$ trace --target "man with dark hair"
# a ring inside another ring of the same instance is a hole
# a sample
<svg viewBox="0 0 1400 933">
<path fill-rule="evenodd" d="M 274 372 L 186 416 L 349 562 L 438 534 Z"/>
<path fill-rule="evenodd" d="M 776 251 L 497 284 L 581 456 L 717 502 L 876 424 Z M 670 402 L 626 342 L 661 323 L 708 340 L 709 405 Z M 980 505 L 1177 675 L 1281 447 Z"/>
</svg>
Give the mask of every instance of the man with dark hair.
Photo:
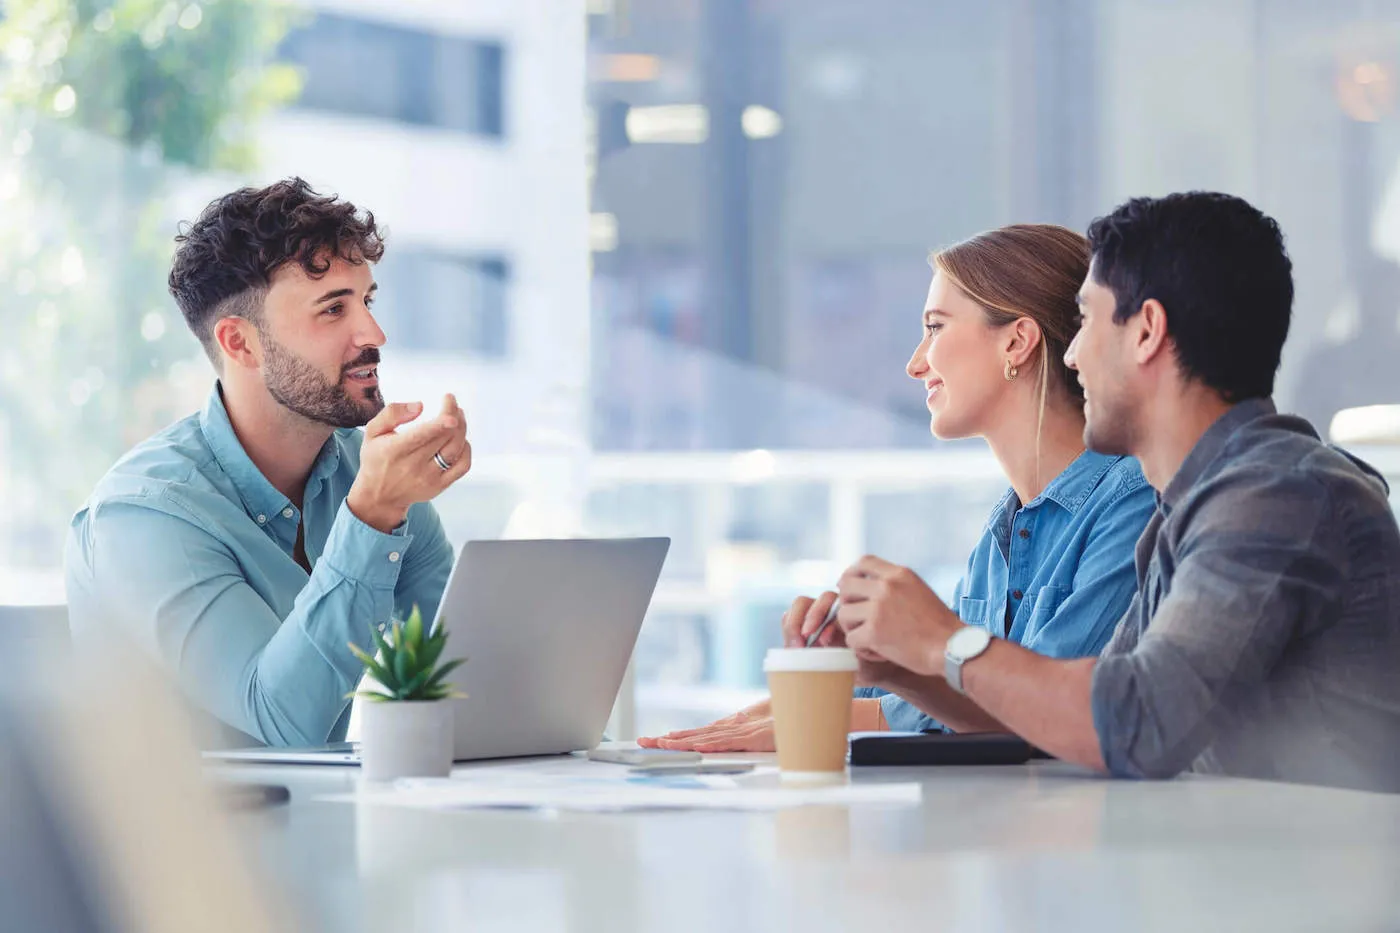
<svg viewBox="0 0 1400 933">
<path fill-rule="evenodd" d="M 1237 197 L 1192 193 L 1132 200 L 1090 226 L 1092 265 L 1080 293 L 1081 329 L 1065 356 L 1086 390 L 1086 444 L 1102 453 L 1135 455 L 1159 496 L 1159 508 L 1137 545 L 1138 594 L 1100 657 L 1056 661 L 964 625 L 911 571 L 867 556 L 841 577 L 839 622 L 847 643 L 869 661 L 893 661 L 927 684 L 942 676 L 1007 728 L 1057 756 L 1120 776 L 1168 777 L 1186 770 L 1400 792 L 1400 536 L 1382 478 L 1367 465 L 1321 442 L 1307 421 L 1277 414 L 1270 397 L 1292 310 L 1291 264 L 1277 223 Z"/>
<path fill-rule="evenodd" d="M 418 607 L 433 618 L 451 567 L 452 552 L 430 500 L 468 472 L 472 458 L 463 414 L 450 394 L 437 418 L 403 431 L 424 409 L 420 402 L 384 405 L 376 373 L 385 338 L 371 312 L 376 287 L 371 270 L 385 248 L 372 216 L 337 198 L 320 196 L 298 177 L 260 189 L 243 188 L 215 201 L 178 238 L 169 289 L 219 374 L 204 409 L 138 445 L 110 470 L 72 522 L 65 559 L 72 631 L 79 644 L 117 635 L 136 642 L 164 663 L 188 698 L 216 722 L 209 744 L 315 745 L 343 738 L 348 719 L 347 699 L 362 671 L 347 643 L 367 641 L 370 628 Z"/>
</svg>

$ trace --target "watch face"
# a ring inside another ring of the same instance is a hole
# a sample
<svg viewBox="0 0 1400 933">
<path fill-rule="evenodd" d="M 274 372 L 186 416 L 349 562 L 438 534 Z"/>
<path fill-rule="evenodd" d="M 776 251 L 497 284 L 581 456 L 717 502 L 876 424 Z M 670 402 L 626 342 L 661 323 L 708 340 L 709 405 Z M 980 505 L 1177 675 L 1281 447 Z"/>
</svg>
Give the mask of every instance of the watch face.
<svg viewBox="0 0 1400 933">
<path fill-rule="evenodd" d="M 979 653 L 989 645 L 992 636 L 988 630 L 977 626 L 967 626 L 949 638 L 947 645 L 947 653 L 959 659 L 964 660 Z"/>
</svg>

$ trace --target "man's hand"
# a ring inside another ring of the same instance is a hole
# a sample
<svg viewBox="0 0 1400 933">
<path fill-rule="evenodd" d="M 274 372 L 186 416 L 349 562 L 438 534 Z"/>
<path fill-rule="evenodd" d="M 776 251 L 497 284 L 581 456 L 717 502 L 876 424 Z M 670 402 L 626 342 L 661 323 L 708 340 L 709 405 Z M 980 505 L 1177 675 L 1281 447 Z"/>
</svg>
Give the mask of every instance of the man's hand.
<svg viewBox="0 0 1400 933">
<path fill-rule="evenodd" d="M 839 585 L 842 602 L 837 618 L 846 642 L 863 659 L 879 659 L 918 674 L 941 675 L 946 641 L 963 624 L 914 571 L 867 555 L 842 574 Z M 872 674 L 891 682 L 898 674 L 893 671 Z"/>
<path fill-rule="evenodd" d="M 405 433 L 399 433 L 396 429 L 416 419 L 422 411 L 421 403 L 395 403 L 388 405 L 366 425 L 359 470 L 345 503 L 360 520 L 386 534 L 404 522 L 410 505 L 431 500 L 467 473 L 471 465 L 471 448 L 466 439 L 466 420 L 454 397 L 450 394 L 445 397 L 442 412 L 434 419 Z M 444 471 L 433 457 L 436 453 L 450 466 Z"/>
<path fill-rule="evenodd" d="M 441 416 L 452 418 L 456 425 L 451 429 L 447 442 L 436 451 L 452 470 L 461 467 L 461 473 L 457 478 L 469 471 L 472 461 L 472 448 L 467 439 L 467 424 L 465 414 L 460 407 L 454 394 L 445 395 Z M 434 461 L 435 466 L 441 467 Z"/>
<path fill-rule="evenodd" d="M 857 686 L 878 688 L 891 693 L 900 693 L 902 684 L 916 676 L 910 671 L 877 655 L 863 649 L 854 649 L 858 664 L 856 680 Z"/>
</svg>

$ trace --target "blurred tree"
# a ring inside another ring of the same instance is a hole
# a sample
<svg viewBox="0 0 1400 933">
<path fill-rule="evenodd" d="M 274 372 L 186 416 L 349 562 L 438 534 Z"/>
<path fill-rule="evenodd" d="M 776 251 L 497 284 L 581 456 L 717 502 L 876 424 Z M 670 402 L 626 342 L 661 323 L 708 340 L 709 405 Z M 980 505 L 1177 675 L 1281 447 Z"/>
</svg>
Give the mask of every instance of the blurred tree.
<svg viewBox="0 0 1400 933">
<path fill-rule="evenodd" d="M 255 126 L 269 111 L 294 99 L 301 85 L 297 71 L 274 60 L 275 52 L 300 13 L 285 0 L 4 0 L 0 22 L 0 291 L 0 502 L 0 565 L 11 563 L 56 566 L 67 517 L 124 448 L 188 409 L 188 393 L 179 392 L 182 372 L 196 384 L 208 373 L 165 288 L 174 233 L 171 198 L 202 189 L 198 176 L 218 172 L 245 173 L 255 166 Z"/>
</svg>

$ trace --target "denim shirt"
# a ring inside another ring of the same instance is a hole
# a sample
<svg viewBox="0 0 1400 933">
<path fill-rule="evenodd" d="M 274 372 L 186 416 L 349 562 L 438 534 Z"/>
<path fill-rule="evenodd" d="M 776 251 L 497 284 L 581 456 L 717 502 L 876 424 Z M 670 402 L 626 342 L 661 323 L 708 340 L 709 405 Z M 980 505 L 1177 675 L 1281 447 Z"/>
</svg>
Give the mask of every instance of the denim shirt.
<svg viewBox="0 0 1400 933">
<path fill-rule="evenodd" d="M 75 646 L 100 648 L 101 639 L 117 635 L 143 649 L 169 671 L 186 698 L 207 715 L 200 723 L 204 744 L 314 745 L 343 738 L 348 720 L 348 699 L 363 670 L 346 643 L 367 644 L 371 627 L 419 606 L 426 618 L 433 619 L 451 568 L 452 551 L 434 509 L 428 504 L 413 505 L 404 523 L 387 535 L 363 523 L 343 504 L 358 471 L 362 432 L 338 429 L 317 454 L 299 509 L 259 472 L 238 441 L 216 383 L 202 413 L 185 418 L 129 451 L 103 478 L 71 524 L 65 552 L 66 585 Z M 310 574 L 294 557 L 299 526 Z"/>
<path fill-rule="evenodd" d="M 1137 547 L 1138 594 L 1094 669 L 1091 698 L 1094 723 L 1106 768 L 1117 776 L 1167 778 L 1183 770 L 1400 793 L 1400 534 L 1383 479 L 1371 466 L 1323 442 L 1306 420 L 1278 414 L 1271 400 L 1258 398 L 1238 403 L 1204 433 L 1160 496 L 1160 505 Z"/>
<path fill-rule="evenodd" d="M 1085 451 L 1029 503 L 1023 506 L 1012 489 L 996 505 L 957 585 L 951 606 L 965 624 L 977 625 L 1048 657 L 1071 658 L 1097 655 L 1108 642 L 1136 592 L 1134 546 L 1155 510 L 1156 497 L 1135 459 Z M 890 730 L 909 732 L 943 727 L 904 699 L 874 688 L 858 688 L 857 696 L 879 697 Z"/>
</svg>

